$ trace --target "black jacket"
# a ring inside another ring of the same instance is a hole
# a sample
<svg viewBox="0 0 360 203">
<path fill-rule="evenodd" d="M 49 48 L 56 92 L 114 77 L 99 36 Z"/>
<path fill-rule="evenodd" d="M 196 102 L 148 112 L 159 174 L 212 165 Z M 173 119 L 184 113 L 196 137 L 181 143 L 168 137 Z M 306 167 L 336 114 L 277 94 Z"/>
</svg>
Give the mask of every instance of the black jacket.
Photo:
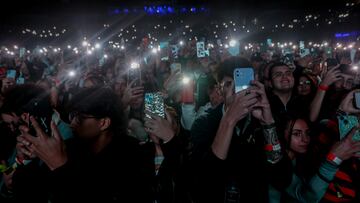
<svg viewBox="0 0 360 203">
<path fill-rule="evenodd" d="M 85 152 L 88 151 L 76 142 L 67 145 L 69 153 L 69 161 L 63 166 L 50 173 L 49 178 L 51 182 L 52 198 L 52 202 L 56 203 L 59 202 L 152 202 L 153 196 L 151 186 L 153 179 L 152 173 L 153 165 L 150 156 L 145 155 L 138 144 L 136 140 L 130 137 L 115 137 L 109 145 L 98 154 L 95 155 Z"/>
<path fill-rule="evenodd" d="M 217 131 L 222 115 L 222 105 L 220 105 L 208 114 L 200 118 L 194 122 L 191 133 L 193 147 L 192 154 L 192 161 L 194 173 L 194 185 L 193 189 L 195 202 L 224 202 L 226 192 L 230 185 L 236 185 L 240 194 L 240 202 L 268 202 L 268 183 L 271 182 L 278 188 L 284 188 L 291 182 L 291 161 L 285 157 L 279 162 L 273 165 L 267 163 L 265 155 L 263 136 L 261 132 L 259 123 L 253 119 L 250 122 L 243 132 L 237 135 L 235 129 L 226 161 L 216 157 L 211 150 L 211 146 Z M 237 126 L 242 130 L 246 124 L 246 119 L 242 119 Z"/>
</svg>

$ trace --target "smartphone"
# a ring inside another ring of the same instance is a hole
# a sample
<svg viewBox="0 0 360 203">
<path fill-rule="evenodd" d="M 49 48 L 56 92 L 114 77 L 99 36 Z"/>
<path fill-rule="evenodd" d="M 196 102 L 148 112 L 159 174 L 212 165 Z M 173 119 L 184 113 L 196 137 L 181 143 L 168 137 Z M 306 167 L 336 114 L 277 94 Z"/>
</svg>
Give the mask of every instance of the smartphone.
<svg viewBox="0 0 360 203">
<path fill-rule="evenodd" d="M 233 73 L 235 86 L 235 93 L 237 93 L 241 91 L 250 87 L 251 81 L 254 80 L 254 73 L 253 68 L 249 67 L 245 68 L 236 68 Z"/>
<path fill-rule="evenodd" d="M 7 70 L 7 73 L 6 78 L 10 78 L 15 79 L 16 77 L 16 70 Z"/>
<path fill-rule="evenodd" d="M 30 119 L 30 116 L 33 116 L 45 134 L 51 136 L 51 129 L 50 125 L 52 117 L 53 111 L 51 106 L 46 97 L 44 98 L 40 98 L 31 100 L 23 109 L 23 112 L 25 112 L 29 114 L 28 118 Z M 27 122 L 29 130 L 29 133 L 34 136 L 36 135 L 36 132 L 33 125 L 31 123 L 29 119 Z"/>
<path fill-rule="evenodd" d="M 184 77 L 183 81 L 181 93 L 181 102 L 184 103 L 191 104 L 195 102 L 194 89 L 194 82 L 193 80 L 189 78 L 186 81 Z"/>
<path fill-rule="evenodd" d="M 144 110 L 163 118 L 165 118 L 164 100 L 162 95 L 161 92 L 153 92 L 151 93 L 145 93 L 144 100 Z M 145 113 L 145 117 L 150 118 L 151 118 L 151 116 Z"/>
<path fill-rule="evenodd" d="M 355 92 L 354 95 L 354 106 L 358 109 L 360 109 L 360 92 Z"/>
<path fill-rule="evenodd" d="M 336 67 L 334 66 L 338 65 L 338 61 L 336 59 L 332 58 L 328 58 L 326 61 L 327 65 L 327 67 Z"/>
<path fill-rule="evenodd" d="M 129 68 L 128 71 L 127 78 L 127 82 L 128 86 L 132 81 L 135 81 L 133 85 L 133 87 L 136 87 L 141 86 L 142 82 L 141 73 L 141 69 L 139 68 Z"/>
<path fill-rule="evenodd" d="M 356 116 L 350 115 L 346 115 L 348 116 L 338 116 L 338 122 L 339 128 L 340 140 L 341 140 L 350 132 L 352 128 L 357 127 L 359 124 L 358 118 Z M 353 135 L 353 140 L 356 141 L 360 141 L 360 132 L 358 131 L 357 130 L 354 136 Z"/>
<path fill-rule="evenodd" d="M 24 77 L 18 77 L 16 80 L 16 84 L 20 85 L 25 83 L 25 81 Z"/>
</svg>

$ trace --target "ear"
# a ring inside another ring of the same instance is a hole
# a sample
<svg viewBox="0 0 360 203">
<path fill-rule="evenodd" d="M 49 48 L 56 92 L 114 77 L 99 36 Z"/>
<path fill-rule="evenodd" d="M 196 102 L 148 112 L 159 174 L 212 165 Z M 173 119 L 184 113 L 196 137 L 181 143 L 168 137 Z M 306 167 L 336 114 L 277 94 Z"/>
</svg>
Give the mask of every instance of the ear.
<svg viewBox="0 0 360 203">
<path fill-rule="evenodd" d="M 107 130 L 110 126 L 111 124 L 111 119 L 109 117 L 105 117 L 105 118 L 100 119 L 99 126 L 100 130 L 103 131 Z"/>
<path fill-rule="evenodd" d="M 271 88 L 273 88 L 272 79 L 269 79 L 268 82 L 268 86 Z"/>
</svg>

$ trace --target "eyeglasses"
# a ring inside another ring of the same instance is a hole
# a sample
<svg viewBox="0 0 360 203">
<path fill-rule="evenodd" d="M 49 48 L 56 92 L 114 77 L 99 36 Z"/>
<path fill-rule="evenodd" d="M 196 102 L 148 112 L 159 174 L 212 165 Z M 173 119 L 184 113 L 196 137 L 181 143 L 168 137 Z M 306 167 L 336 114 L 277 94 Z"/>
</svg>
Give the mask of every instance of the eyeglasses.
<svg viewBox="0 0 360 203">
<path fill-rule="evenodd" d="M 300 81 L 299 84 L 300 85 L 309 85 L 312 83 L 308 80 L 304 81 Z"/>
<path fill-rule="evenodd" d="M 78 112 L 70 112 L 69 115 L 69 121 L 72 122 L 74 118 L 76 120 L 74 121 L 78 124 L 80 124 L 86 119 L 96 118 L 94 119 L 98 118 L 94 116 L 89 116 L 82 114 Z"/>
<path fill-rule="evenodd" d="M 287 72 L 282 73 L 284 72 L 277 72 L 273 73 L 272 77 L 273 79 L 276 78 L 281 78 L 285 76 L 285 77 L 289 77 L 293 76 L 293 73 L 290 71 L 285 71 Z"/>
</svg>

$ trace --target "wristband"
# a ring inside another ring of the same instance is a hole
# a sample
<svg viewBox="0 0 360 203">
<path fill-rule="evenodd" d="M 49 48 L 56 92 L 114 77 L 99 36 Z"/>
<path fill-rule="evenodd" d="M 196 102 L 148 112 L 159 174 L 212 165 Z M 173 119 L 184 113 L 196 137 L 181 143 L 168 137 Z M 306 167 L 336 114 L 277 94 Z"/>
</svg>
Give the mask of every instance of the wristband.
<svg viewBox="0 0 360 203">
<path fill-rule="evenodd" d="M 323 85 L 319 85 L 318 88 L 323 91 L 325 91 L 329 90 L 329 86 Z"/>
<path fill-rule="evenodd" d="M 279 143 L 274 145 L 269 144 L 265 145 L 264 150 L 269 152 L 273 151 L 277 151 L 281 150 L 281 146 Z"/>
<path fill-rule="evenodd" d="M 333 153 L 329 153 L 327 156 L 327 160 L 337 165 L 338 167 L 342 162 L 342 160 L 334 154 Z"/>
</svg>

